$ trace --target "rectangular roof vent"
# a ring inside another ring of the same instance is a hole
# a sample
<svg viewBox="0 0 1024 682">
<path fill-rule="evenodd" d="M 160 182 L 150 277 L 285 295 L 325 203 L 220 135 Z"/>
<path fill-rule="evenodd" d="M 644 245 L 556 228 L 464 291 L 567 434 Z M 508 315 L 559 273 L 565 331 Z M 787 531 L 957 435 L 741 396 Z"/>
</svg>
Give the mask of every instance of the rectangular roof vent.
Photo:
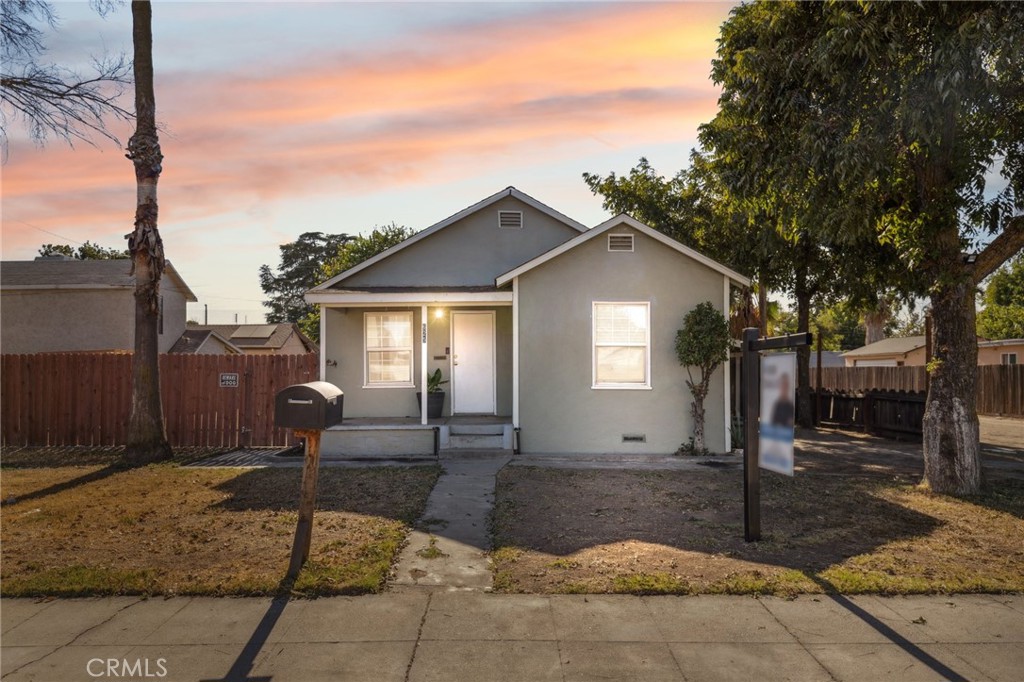
<svg viewBox="0 0 1024 682">
<path fill-rule="evenodd" d="M 634 234 L 608 234 L 608 252 L 634 252 Z"/>
<path fill-rule="evenodd" d="M 499 228 L 506 229 L 521 229 L 523 226 L 523 213 L 520 211 L 503 211 L 498 211 L 498 222 Z"/>
</svg>

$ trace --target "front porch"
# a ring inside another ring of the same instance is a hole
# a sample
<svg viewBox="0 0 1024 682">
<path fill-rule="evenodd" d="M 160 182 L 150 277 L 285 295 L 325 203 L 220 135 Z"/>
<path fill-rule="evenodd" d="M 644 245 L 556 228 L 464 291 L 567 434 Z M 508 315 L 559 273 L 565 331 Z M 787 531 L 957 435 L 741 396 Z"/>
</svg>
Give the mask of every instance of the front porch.
<svg viewBox="0 0 1024 682">
<path fill-rule="evenodd" d="M 511 417 L 483 415 L 459 415 L 427 420 L 424 425 L 419 417 L 367 417 L 345 418 L 342 423 L 329 428 L 323 434 L 321 442 L 321 455 L 328 458 L 371 459 L 437 457 L 441 450 L 514 450 L 514 432 Z"/>
</svg>

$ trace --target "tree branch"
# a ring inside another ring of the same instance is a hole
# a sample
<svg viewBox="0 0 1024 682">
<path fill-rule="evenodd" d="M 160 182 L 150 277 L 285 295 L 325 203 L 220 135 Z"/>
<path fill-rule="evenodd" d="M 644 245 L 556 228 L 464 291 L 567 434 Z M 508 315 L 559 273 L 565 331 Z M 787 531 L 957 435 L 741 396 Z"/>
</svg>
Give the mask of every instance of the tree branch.
<svg viewBox="0 0 1024 682">
<path fill-rule="evenodd" d="M 974 283 L 978 284 L 1013 256 L 1024 248 L 1024 215 L 1019 215 L 1010 219 L 1003 230 L 978 256 L 973 266 L 972 275 Z"/>
</svg>

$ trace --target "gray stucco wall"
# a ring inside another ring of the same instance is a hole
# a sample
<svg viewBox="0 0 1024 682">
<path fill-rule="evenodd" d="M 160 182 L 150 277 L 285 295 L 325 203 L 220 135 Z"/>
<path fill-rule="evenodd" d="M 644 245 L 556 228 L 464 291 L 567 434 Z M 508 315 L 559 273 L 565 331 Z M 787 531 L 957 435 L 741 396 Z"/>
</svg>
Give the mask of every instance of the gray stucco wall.
<svg viewBox="0 0 1024 682">
<path fill-rule="evenodd" d="M 674 342 L 685 313 L 703 301 L 710 301 L 721 311 L 725 292 L 723 275 L 628 227 L 612 228 L 614 233 L 631 232 L 636 236 L 634 253 L 608 253 L 606 235 L 601 235 L 519 277 L 521 447 L 524 452 L 635 453 L 673 453 L 692 434 L 691 395 L 685 384 L 686 372 L 675 357 Z M 592 303 L 596 301 L 650 302 L 651 346 L 651 390 L 592 389 Z M 706 405 L 706 446 L 719 453 L 725 449 L 724 379 L 721 368 L 713 379 Z M 623 434 L 645 434 L 646 443 L 623 443 Z"/>
<path fill-rule="evenodd" d="M 420 388 L 420 306 L 380 308 L 325 308 L 322 313 L 326 326 L 326 380 L 340 387 L 345 393 L 344 413 L 346 417 L 419 417 L 415 394 Z M 417 388 L 363 388 L 364 376 L 363 354 L 364 350 L 363 326 L 364 312 L 405 310 L 413 312 L 414 349 L 414 382 Z M 431 306 L 428 310 L 428 373 L 440 367 L 445 380 L 451 377 L 451 356 L 445 352 L 451 347 L 451 311 L 456 310 L 495 310 L 497 406 L 497 415 L 510 416 L 512 411 L 512 314 L 510 306 L 459 308 L 441 308 L 443 315 L 437 318 L 434 313 L 438 308 Z M 447 383 L 444 415 L 451 415 L 451 394 Z"/>
<path fill-rule="evenodd" d="M 507 197 L 490 206 L 446 227 L 345 280 L 342 284 L 347 287 L 370 286 L 493 286 L 496 277 L 577 235 L 577 231 L 513 197 Z M 503 229 L 498 227 L 498 212 L 504 210 L 523 211 L 523 225 L 522 229 Z"/>
<path fill-rule="evenodd" d="M 0 302 L 0 351 L 10 354 L 25 354 L 43 352 L 75 351 L 126 350 L 132 349 L 134 336 L 133 319 L 134 304 L 131 289 L 66 289 L 62 290 L 4 290 Z"/>
<path fill-rule="evenodd" d="M 4 289 L 0 303 L 0 352 L 14 354 L 56 352 L 132 350 L 134 345 L 134 300 L 131 288 L 69 289 Z M 163 333 L 158 336 L 159 353 L 166 353 L 186 329 L 185 298 L 176 287 L 161 287 L 164 310 Z"/>
</svg>

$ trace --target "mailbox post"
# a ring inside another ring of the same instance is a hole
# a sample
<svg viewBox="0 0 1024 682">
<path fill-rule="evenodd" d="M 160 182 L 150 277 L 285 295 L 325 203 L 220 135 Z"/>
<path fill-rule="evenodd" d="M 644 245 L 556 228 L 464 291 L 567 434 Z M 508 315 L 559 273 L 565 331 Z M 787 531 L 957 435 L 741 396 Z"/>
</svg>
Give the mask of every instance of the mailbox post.
<svg viewBox="0 0 1024 682">
<path fill-rule="evenodd" d="M 275 426 L 293 429 L 295 435 L 305 439 L 305 453 L 298 514 L 298 519 L 287 577 L 294 580 L 298 575 L 310 552 L 319 467 L 321 431 L 342 421 L 343 395 L 340 389 L 326 382 L 313 382 L 286 387 L 275 396 Z"/>
</svg>

